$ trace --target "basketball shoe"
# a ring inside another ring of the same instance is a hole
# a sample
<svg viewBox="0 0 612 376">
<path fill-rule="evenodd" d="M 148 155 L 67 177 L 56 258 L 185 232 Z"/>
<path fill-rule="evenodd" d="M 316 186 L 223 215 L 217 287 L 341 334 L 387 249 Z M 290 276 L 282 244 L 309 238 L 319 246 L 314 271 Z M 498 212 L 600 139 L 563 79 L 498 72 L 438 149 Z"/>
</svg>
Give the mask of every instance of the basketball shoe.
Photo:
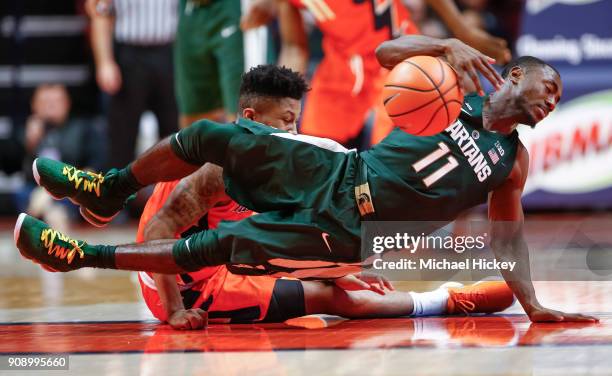
<svg viewBox="0 0 612 376">
<path fill-rule="evenodd" d="M 91 224 L 98 227 L 104 226 L 110 222 L 134 195 L 123 194 L 124 189 L 117 189 L 116 183 L 119 170 L 112 169 L 105 175 L 80 170 L 68 164 L 46 158 L 36 158 L 33 163 L 33 174 L 37 184 L 44 188 L 48 193 L 56 199 L 68 198 L 75 204 L 80 206 L 80 213 Z"/>
<path fill-rule="evenodd" d="M 77 240 L 51 228 L 45 223 L 22 212 L 18 218 L 14 231 L 14 241 L 22 256 L 40 264 L 45 270 L 56 272 L 56 271 L 65 272 L 85 267 L 114 267 L 114 246 L 92 246 L 83 241 Z"/>
<path fill-rule="evenodd" d="M 472 285 L 466 286 L 453 282 L 440 286 L 447 289 L 449 296 L 447 303 L 447 314 L 463 314 L 468 315 L 472 313 L 491 313 L 503 311 L 509 307 L 514 303 L 514 294 L 505 281 L 481 281 Z"/>
</svg>

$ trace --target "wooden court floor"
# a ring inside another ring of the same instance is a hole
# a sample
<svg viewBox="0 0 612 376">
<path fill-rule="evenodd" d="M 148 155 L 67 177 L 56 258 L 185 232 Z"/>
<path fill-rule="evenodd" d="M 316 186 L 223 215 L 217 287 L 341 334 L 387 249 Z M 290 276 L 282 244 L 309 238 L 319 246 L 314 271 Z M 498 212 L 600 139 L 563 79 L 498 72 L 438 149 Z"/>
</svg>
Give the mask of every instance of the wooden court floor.
<svg viewBox="0 0 612 376">
<path fill-rule="evenodd" d="M 602 319 L 599 324 L 531 324 L 517 305 L 498 315 L 484 316 L 347 320 L 330 316 L 310 316 L 279 324 L 232 325 L 212 324 L 203 331 L 176 331 L 154 320 L 141 301 L 138 287 L 133 274 L 113 271 L 82 270 L 67 274 L 48 273 L 20 258 L 12 243 L 11 228 L 3 228 L 0 232 L 0 355 L 43 354 L 70 354 L 70 371 L 53 371 L 53 374 L 156 375 L 180 374 L 199 375 L 468 375 L 612 375 L 612 282 L 538 282 L 535 287 L 542 302 L 556 308 L 594 313 Z M 99 239 L 119 243 L 132 240 L 134 228 L 99 231 L 81 230 L 75 234 L 95 241 Z M 416 285 L 402 284 L 399 288 L 421 290 L 433 287 L 423 283 Z M 19 374 L 0 370 L 0 374 Z"/>
</svg>

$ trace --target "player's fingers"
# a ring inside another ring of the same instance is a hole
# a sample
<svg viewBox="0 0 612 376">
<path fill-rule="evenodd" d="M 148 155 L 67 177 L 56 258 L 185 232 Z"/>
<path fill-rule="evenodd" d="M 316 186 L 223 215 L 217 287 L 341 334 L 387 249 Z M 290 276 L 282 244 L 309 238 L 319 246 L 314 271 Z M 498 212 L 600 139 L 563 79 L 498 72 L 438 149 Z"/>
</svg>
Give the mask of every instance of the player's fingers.
<svg viewBox="0 0 612 376">
<path fill-rule="evenodd" d="M 503 86 L 504 81 L 503 77 L 501 75 L 492 65 L 492 63 L 487 63 L 489 64 L 485 64 L 485 66 L 492 74 L 497 80 L 497 83 L 498 81 L 500 88 L 502 84 Z"/>
<path fill-rule="evenodd" d="M 503 79 L 495 69 L 487 62 L 483 60 L 480 60 L 476 62 L 477 67 L 482 73 L 492 84 L 497 91 L 503 83 Z"/>
<path fill-rule="evenodd" d="M 349 275 L 341 278 L 335 281 L 336 286 L 344 290 L 350 291 L 359 290 L 366 290 L 370 289 L 370 285 L 366 282 L 360 279 L 353 275 Z"/>
<path fill-rule="evenodd" d="M 188 324 L 189 328 L 187 329 L 198 329 L 199 327 L 200 322 L 201 318 L 198 316 L 190 312 L 188 312 L 185 316 L 189 325 Z"/>
<path fill-rule="evenodd" d="M 192 309 L 193 314 L 197 316 L 199 321 L 199 325 L 198 329 L 206 328 L 208 323 L 208 313 L 202 309 L 196 308 L 197 309 Z"/>
<path fill-rule="evenodd" d="M 385 295 L 386 293 L 384 290 L 382 286 L 377 283 L 372 283 L 374 284 L 370 284 L 370 288 L 369 289 L 374 292 L 381 295 Z"/>
<path fill-rule="evenodd" d="M 371 289 L 371 284 L 368 283 L 362 280 L 356 278 L 355 281 L 353 281 L 355 289 L 356 290 L 362 289 L 364 290 Z"/>
<path fill-rule="evenodd" d="M 500 86 L 501 88 L 500 82 L 497 78 L 497 75 L 493 73 L 491 69 L 489 69 L 490 65 L 486 63 L 482 63 L 481 61 L 477 61 L 474 66 L 477 70 L 481 72 L 486 79 L 492 84 L 495 89 L 495 90 L 499 90 Z"/>
<path fill-rule="evenodd" d="M 207 318 L 208 318 L 208 312 L 204 310 L 199 308 L 194 308 L 196 309 L 192 309 L 197 313 L 202 317 Z"/>
<path fill-rule="evenodd" d="M 474 86 L 476 90 L 480 95 L 484 95 L 484 91 L 481 86 L 480 81 L 476 72 L 476 70 L 471 63 L 472 62 L 467 62 L 463 67 L 463 72 L 464 70 L 465 74 L 469 80 Z"/>
<path fill-rule="evenodd" d="M 184 318 L 179 318 L 181 319 L 177 319 L 173 320 L 170 322 L 169 323 L 172 327 L 173 328 L 179 330 L 184 330 L 189 329 L 189 324 L 188 320 Z"/>
<path fill-rule="evenodd" d="M 391 281 L 386 278 L 383 278 L 383 281 L 386 288 L 392 291 L 396 290 Z"/>
<path fill-rule="evenodd" d="M 460 89 L 464 94 L 476 91 L 473 84 L 471 83 L 471 79 L 468 73 L 462 66 L 458 65 L 454 67 L 458 78 L 458 85 Z"/>
<path fill-rule="evenodd" d="M 206 325 L 206 320 L 200 315 L 196 313 L 194 313 L 192 314 L 193 320 L 192 319 L 191 322 L 192 329 L 203 329 Z"/>
<path fill-rule="evenodd" d="M 595 317 L 581 314 L 565 314 L 563 318 L 565 320 L 563 321 L 580 322 L 599 322 L 599 319 Z"/>
</svg>

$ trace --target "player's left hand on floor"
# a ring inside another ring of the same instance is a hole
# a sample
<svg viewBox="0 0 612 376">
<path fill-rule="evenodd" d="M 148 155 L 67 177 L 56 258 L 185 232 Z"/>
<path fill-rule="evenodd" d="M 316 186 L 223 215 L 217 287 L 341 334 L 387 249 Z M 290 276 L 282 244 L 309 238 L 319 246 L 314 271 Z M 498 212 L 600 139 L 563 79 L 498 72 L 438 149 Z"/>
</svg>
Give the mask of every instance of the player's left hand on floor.
<svg viewBox="0 0 612 376">
<path fill-rule="evenodd" d="M 175 311 L 167 320 L 170 325 L 175 329 L 180 330 L 194 330 L 205 329 L 208 324 L 208 313 L 202 309 L 197 308 L 193 309 L 183 309 Z"/>
<path fill-rule="evenodd" d="M 552 322 L 550 323 L 559 322 L 588 322 L 593 323 L 600 322 L 598 318 L 592 316 L 580 314 L 568 313 L 563 312 L 545 308 L 537 308 L 528 313 L 529 318 L 533 322 Z"/>
<path fill-rule="evenodd" d="M 350 275 L 345 276 L 334 281 L 337 287 L 347 291 L 370 290 L 384 296 L 387 290 L 393 291 L 394 287 L 386 277 L 370 273 L 363 272 L 358 274 Z"/>
</svg>

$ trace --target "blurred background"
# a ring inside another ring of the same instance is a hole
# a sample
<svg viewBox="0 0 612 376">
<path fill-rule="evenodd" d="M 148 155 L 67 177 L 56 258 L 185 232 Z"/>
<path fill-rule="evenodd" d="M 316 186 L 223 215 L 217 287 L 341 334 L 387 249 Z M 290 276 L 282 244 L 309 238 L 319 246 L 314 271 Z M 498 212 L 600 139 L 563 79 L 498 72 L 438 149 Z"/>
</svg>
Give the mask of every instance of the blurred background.
<svg viewBox="0 0 612 376">
<path fill-rule="evenodd" d="M 178 126 L 178 114 L 173 122 L 165 119 L 178 111 L 167 107 L 174 105 L 174 92 L 168 83 L 160 98 L 141 103 L 133 124 L 114 125 L 113 107 L 123 91 L 136 90 L 135 97 L 147 97 L 142 84 L 129 82 L 143 66 L 121 49 L 127 44 L 134 51 L 147 48 L 150 54 L 171 54 L 177 17 L 182 17 L 197 8 L 229 0 L 157 1 L 163 7 L 172 7 L 177 13 L 167 12 L 153 22 L 154 35 L 124 37 L 138 32 L 137 19 L 121 20 L 120 12 L 134 18 L 135 8 L 147 6 L 145 0 L 93 1 L 93 11 L 84 0 L 3 0 L 0 4 L 0 216 L 10 225 L 19 211 L 27 211 L 62 229 L 81 220 L 71 206 L 56 202 L 35 188 L 29 165 L 37 155 L 65 160 L 82 168 L 107 170 L 119 154 L 132 158 Z M 612 11 L 612 1 L 546 0 L 457 0 L 456 4 L 464 23 L 472 30 L 482 30 L 504 41 L 513 56 L 534 55 L 552 63 L 560 71 L 564 84 L 564 94 L 558 109 L 535 130 L 521 129 L 521 138 L 531 152 L 531 169 L 523 204 L 528 211 L 606 211 L 612 209 L 612 31 L 608 18 Z M 323 1 L 297 2 L 295 7 L 300 14 L 306 36 L 307 54 L 299 56 L 300 52 L 282 51 L 286 29 L 279 21 L 280 9 L 273 9 L 269 15 L 252 17 L 265 25 L 245 35 L 245 43 L 259 56 L 252 61 L 252 53 L 245 57 L 244 68 L 257 63 L 308 57 L 303 72 L 310 78 L 321 60 L 339 45 L 321 45 L 322 36 L 328 32 L 321 17 L 327 13 Z M 426 35 L 448 37 L 453 35 L 444 21 L 424 0 L 402 0 L 413 25 Z M 358 134 L 339 141 L 351 146 L 368 147 L 374 115 L 367 113 Z M 92 25 L 92 12 L 101 17 L 112 15 L 115 23 L 111 40 L 105 42 Z M 251 7 L 264 12 L 275 6 L 270 1 L 242 1 L 242 15 Z M 103 56 L 104 50 L 95 44 L 110 43 L 118 61 L 115 65 Z M 123 223 L 136 215 L 145 198 L 133 205 L 132 211 L 116 222 Z M 160 65 L 156 73 L 162 83 L 171 78 L 161 77 L 173 69 L 171 65 Z M 114 140 L 127 132 L 135 134 L 134 141 L 119 145 Z M 389 12 L 384 1 L 380 2 L 382 17 Z M 226 105 L 225 119 L 232 119 L 231 106 Z M 235 29 L 225 29 L 221 32 L 235 33 Z"/>
</svg>

